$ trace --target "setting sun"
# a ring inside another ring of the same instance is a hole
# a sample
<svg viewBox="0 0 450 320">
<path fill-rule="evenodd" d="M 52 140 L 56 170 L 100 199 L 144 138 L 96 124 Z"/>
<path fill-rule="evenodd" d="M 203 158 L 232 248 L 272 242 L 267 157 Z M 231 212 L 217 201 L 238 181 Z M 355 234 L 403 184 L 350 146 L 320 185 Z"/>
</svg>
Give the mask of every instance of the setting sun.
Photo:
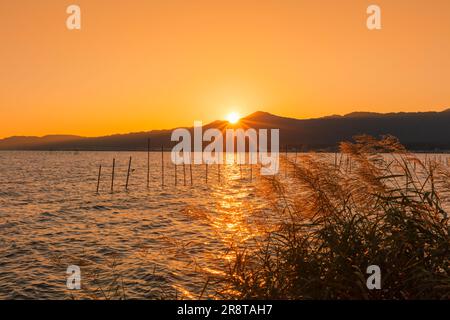
<svg viewBox="0 0 450 320">
<path fill-rule="evenodd" d="M 234 112 L 233 112 L 229 114 L 228 114 L 227 118 L 226 118 L 228 122 L 232 124 L 236 124 L 240 119 L 240 115 L 238 113 Z"/>
</svg>

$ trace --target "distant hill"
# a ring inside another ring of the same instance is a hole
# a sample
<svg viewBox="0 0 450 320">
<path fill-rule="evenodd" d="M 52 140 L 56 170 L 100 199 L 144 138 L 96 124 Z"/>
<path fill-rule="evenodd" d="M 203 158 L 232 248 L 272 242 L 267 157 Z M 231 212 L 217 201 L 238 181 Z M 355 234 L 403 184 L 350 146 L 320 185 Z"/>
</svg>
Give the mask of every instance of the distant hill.
<svg viewBox="0 0 450 320">
<path fill-rule="evenodd" d="M 356 112 L 341 116 L 336 115 L 314 119 L 296 119 L 277 116 L 266 112 L 258 111 L 242 119 L 238 125 L 246 128 L 263 129 L 280 128 L 280 145 L 285 145 L 302 150 L 336 150 L 339 142 L 350 139 L 354 136 L 360 134 L 367 134 L 379 137 L 386 134 L 397 136 L 403 144 L 411 150 L 422 151 L 445 151 L 450 150 L 450 109 L 440 112 L 396 113 L 381 114 L 368 112 Z M 143 132 L 96 137 L 85 137 L 66 135 L 53 135 L 41 137 L 12 137 L 0 140 L 0 150 L 125 150 L 147 150 L 147 138 L 151 139 L 152 149 L 159 149 L 163 144 L 167 149 L 176 143 L 170 141 L 172 130 L 154 130 L 147 132 Z M 226 121 L 215 121 L 204 126 L 204 129 L 211 128 L 223 129 L 230 126 Z"/>
<path fill-rule="evenodd" d="M 60 143 L 80 140 L 84 138 L 83 137 L 72 135 L 48 135 L 43 137 L 27 136 L 14 136 L 0 140 L 0 149 L 5 149 L 26 148 L 28 147 L 33 148 L 38 146 L 51 144 L 56 143 Z"/>
</svg>

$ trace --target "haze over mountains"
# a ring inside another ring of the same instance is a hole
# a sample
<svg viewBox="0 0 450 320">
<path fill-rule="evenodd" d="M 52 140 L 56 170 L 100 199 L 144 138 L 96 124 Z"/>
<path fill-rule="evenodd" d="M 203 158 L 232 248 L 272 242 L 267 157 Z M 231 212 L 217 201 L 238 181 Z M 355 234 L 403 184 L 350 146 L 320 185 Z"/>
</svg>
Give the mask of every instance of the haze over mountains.
<svg viewBox="0 0 450 320">
<path fill-rule="evenodd" d="M 336 150 L 339 142 L 352 139 L 354 135 L 366 134 L 378 137 L 382 135 L 389 134 L 396 136 L 409 150 L 424 151 L 450 151 L 450 109 L 440 112 L 398 113 L 383 114 L 362 112 L 356 112 L 343 116 L 336 115 L 314 119 L 296 119 L 283 117 L 260 111 L 254 113 L 242 119 L 234 128 L 238 127 L 260 129 L 269 129 L 276 128 L 280 129 L 280 146 L 288 145 L 299 150 Z M 170 142 L 172 130 L 155 130 L 147 132 L 142 132 L 96 137 L 85 137 L 69 135 L 52 135 L 41 137 L 11 137 L 0 140 L 0 150 L 97 150 L 101 151 L 124 150 L 147 150 L 147 138 L 151 139 L 152 149 L 159 150 L 162 145 L 167 149 L 178 142 Z M 208 128 L 216 128 L 223 129 L 230 126 L 227 122 L 218 120 L 204 126 L 204 131 Z"/>
</svg>

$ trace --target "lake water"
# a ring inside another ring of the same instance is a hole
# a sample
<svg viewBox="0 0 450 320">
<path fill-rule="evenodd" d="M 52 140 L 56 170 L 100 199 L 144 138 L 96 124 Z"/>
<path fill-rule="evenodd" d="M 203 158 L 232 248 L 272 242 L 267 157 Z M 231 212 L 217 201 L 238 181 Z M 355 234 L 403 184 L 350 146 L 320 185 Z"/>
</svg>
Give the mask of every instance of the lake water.
<svg viewBox="0 0 450 320">
<path fill-rule="evenodd" d="M 175 172 L 169 153 L 165 153 L 165 187 L 161 187 L 161 153 L 150 153 L 150 183 L 147 189 L 147 152 L 0 152 L 0 298 L 39 299 L 96 298 L 113 297 L 119 287 L 127 298 L 152 299 L 165 298 L 198 298 L 209 274 L 220 274 L 230 258 L 228 248 L 258 236 L 261 226 L 273 217 L 266 215 L 267 201 L 258 189 L 257 167 L 233 165 L 221 166 L 219 182 L 217 165 L 208 166 L 208 184 L 205 179 L 205 165 L 192 166 L 193 185 L 190 180 L 190 167 L 186 166 L 186 187 L 182 166 L 177 166 L 177 186 L 175 186 Z M 81 266 L 82 291 L 69 291 L 66 285 L 68 265 Z M 110 193 L 112 158 L 116 158 L 114 193 Z M 132 160 L 128 191 L 125 190 L 129 156 Z M 98 168 L 102 164 L 102 175 L 98 194 L 96 193 Z M 329 155 L 331 162 L 335 155 Z"/>
<path fill-rule="evenodd" d="M 66 266 L 73 264 L 81 266 L 83 290 L 88 286 L 91 292 L 98 287 L 103 287 L 116 275 L 120 276 L 127 298 L 159 298 L 163 295 L 190 298 L 196 298 L 204 286 L 207 274 L 221 272 L 226 253 L 231 244 L 243 241 L 257 233 L 253 228 L 256 217 L 248 214 L 264 206 L 264 201 L 255 190 L 255 178 L 250 179 L 250 169 L 244 165 L 241 180 L 241 168 L 237 165 L 221 166 L 221 181 L 219 182 L 217 165 L 208 167 L 208 185 L 205 180 L 205 165 L 192 166 L 193 186 L 191 186 L 189 166 L 186 166 L 186 187 L 182 166 L 177 167 L 177 186 L 175 186 L 174 167 L 170 162 L 170 153 L 165 154 L 165 187 L 161 187 L 161 153 L 150 153 L 150 185 L 147 189 L 147 152 L 0 152 L 0 298 L 12 298 L 67 299 L 72 294 L 78 298 L 90 298 L 84 290 L 73 292 L 66 289 Z M 112 158 L 116 158 L 114 193 L 110 193 Z M 133 159 L 128 191 L 125 190 L 129 156 Z M 101 163 L 102 173 L 99 194 L 96 193 L 98 168 Z M 87 270 L 83 279 L 83 270 Z"/>
</svg>

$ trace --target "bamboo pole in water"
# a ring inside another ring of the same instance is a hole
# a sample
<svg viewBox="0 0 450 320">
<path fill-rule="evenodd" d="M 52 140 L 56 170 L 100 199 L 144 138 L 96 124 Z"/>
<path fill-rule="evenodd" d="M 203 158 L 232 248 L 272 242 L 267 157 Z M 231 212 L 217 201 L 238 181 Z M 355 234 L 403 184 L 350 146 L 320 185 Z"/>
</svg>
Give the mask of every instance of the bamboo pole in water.
<svg viewBox="0 0 450 320">
<path fill-rule="evenodd" d="M 174 174 L 175 186 L 177 186 L 177 164 L 174 164 Z"/>
<path fill-rule="evenodd" d="M 250 180 L 251 182 L 253 177 L 252 176 L 252 164 L 250 161 Z"/>
<path fill-rule="evenodd" d="M 129 178 L 130 174 L 131 166 L 132 157 L 130 155 L 129 161 L 127 174 L 126 183 L 125 189 L 128 190 Z"/>
<path fill-rule="evenodd" d="M 286 145 L 285 148 L 285 178 L 287 178 L 288 168 L 288 145 Z"/>
<path fill-rule="evenodd" d="M 150 178 L 150 138 L 148 138 L 147 143 L 147 188 L 149 188 Z"/>
<path fill-rule="evenodd" d="M 114 186 L 114 182 L 115 168 L 115 158 L 113 158 L 112 174 L 111 185 L 111 193 L 113 193 Z"/>
<path fill-rule="evenodd" d="M 186 186 L 186 168 L 184 158 L 183 160 L 183 178 L 184 186 Z"/>
<path fill-rule="evenodd" d="M 218 182 L 220 183 L 221 182 L 221 178 L 220 165 L 220 160 L 217 165 L 218 167 L 217 166 L 218 170 Z"/>
<path fill-rule="evenodd" d="M 243 177 L 242 168 L 242 164 L 239 158 L 239 162 L 240 174 L 240 178 L 242 181 Z"/>
<path fill-rule="evenodd" d="M 298 154 L 297 147 L 295 147 L 295 156 L 293 164 L 293 174 L 295 177 L 296 172 L 297 160 Z"/>
<path fill-rule="evenodd" d="M 189 164 L 190 172 L 190 178 L 191 186 L 193 186 L 193 178 L 192 169 L 192 165 L 191 160 Z"/>
<path fill-rule="evenodd" d="M 101 175 L 102 166 L 100 165 L 99 167 L 98 178 L 96 192 L 98 195 L 99 191 L 99 187 L 100 183 Z"/>
<path fill-rule="evenodd" d="M 162 145 L 161 147 L 161 184 L 163 188 L 164 186 L 164 150 Z"/>
<path fill-rule="evenodd" d="M 205 162 L 205 180 L 207 185 L 208 183 L 208 164 L 209 163 Z"/>
</svg>

